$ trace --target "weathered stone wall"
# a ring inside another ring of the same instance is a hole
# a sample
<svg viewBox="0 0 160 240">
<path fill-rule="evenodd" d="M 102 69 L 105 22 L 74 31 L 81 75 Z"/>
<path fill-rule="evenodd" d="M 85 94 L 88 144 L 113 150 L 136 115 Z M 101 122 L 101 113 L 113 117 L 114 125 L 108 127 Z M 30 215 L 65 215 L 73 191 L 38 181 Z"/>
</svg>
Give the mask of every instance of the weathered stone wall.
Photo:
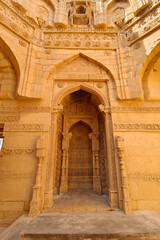
<svg viewBox="0 0 160 240">
<path fill-rule="evenodd" d="M 69 3 L 62 9 L 64 2 L 55 0 L 45 1 L 2 0 L 0 4 L 0 98 L 0 124 L 4 124 L 3 134 L 4 142 L 0 157 L 0 224 L 9 224 L 24 212 L 28 211 L 36 178 L 38 157 L 36 145 L 38 137 L 45 136 L 47 140 L 47 149 L 42 165 L 40 184 L 40 212 L 44 207 L 44 194 L 49 183 L 48 169 L 55 154 L 51 154 L 52 144 L 52 136 L 56 135 L 57 131 L 54 127 L 55 119 L 54 120 L 55 105 L 60 103 L 59 97 L 76 90 L 81 89 L 102 97 L 110 109 L 112 118 L 114 141 L 118 135 L 123 138 L 125 143 L 125 158 L 129 184 L 130 197 L 133 209 L 153 209 L 160 212 L 160 193 L 159 186 L 160 176 L 159 153 L 160 143 L 159 139 L 160 123 L 159 81 L 160 75 L 159 69 L 160 1 L 135 1 L 135 5 L 130 1 L 116 3 L 111 0 L 109 5 L 105 2 L 97 4 L 93 1 L 84 5 L 89 17 L 82 21 L 83 25 L 74 24 L 79 20 L 79 14 L 75 20 L 73 14 L 77 7 L 75 2 L 75 8 Z M 116 159 L 117 175 L 119 203 L 121 208 L 121 184 L 117 153 L 115 149 L 114 155 Z M 66 15 L 66 11 L 70 11 L 70 15 Z"/>
</svg>

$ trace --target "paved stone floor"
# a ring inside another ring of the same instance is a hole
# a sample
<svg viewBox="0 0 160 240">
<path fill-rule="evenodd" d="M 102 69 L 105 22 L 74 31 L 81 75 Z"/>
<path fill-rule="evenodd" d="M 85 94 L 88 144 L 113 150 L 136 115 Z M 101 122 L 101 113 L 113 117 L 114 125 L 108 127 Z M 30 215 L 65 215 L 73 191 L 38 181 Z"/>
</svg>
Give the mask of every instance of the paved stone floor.
<svg viewBox="0 0 160 240">
<path fill-rule="evenodd" d="M 94 194 L 92 190 L 89 191 L 88 189 L 86 190 L 82 189 L 84 190 L 70 190 L 68 194 L 62 195 L 54 195 L 54 204 L 53 209 L 52 209 L 48 212 L 105 212 L 111 210 L 108 203 L 108 196 L 106 195 L 100 195 Z"/>
<path fill-rule="evenodd" d="M 133 215 L 124 215 L 124 213 L 120 211 L 109 211 L 107 212 L 96 212 L 86 213 L 82 212 L 76 213 L 75 212 L 69 213 L 44 213 L 37 217 L 29 218 L 25 215 L 18 219 L 13 225 L 9 227 L 4 235 L 0 236 L 0 240 L 18 240 L 21 233 L 20 240 L 33 240 L 37 239 L 42 240 L 97 240 L 103 239 L 122 240 L 160 240 L 160 215 L 152 211 L 135 211 Z"/>
<path fill-rule="evenodd" d="M 6 227 L 0 227 L 0 235 L 8 228 Z"/>
</svg>

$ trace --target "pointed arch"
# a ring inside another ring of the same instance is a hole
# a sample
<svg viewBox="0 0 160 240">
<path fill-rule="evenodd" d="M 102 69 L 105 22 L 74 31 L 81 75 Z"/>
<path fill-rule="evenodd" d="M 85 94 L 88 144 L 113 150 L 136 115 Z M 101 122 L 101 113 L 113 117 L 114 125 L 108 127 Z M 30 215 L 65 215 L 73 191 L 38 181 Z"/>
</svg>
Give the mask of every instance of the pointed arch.
<svg viewBox="0 0 160 240">
<path fill-rule="evenodd" d="M 142 80 L 146 70 L 149 64 L 152 60 L 154 57 L 155 59 L 155 57 L 160 51 L 160 42 L 159 42 L 150 53 L 147 57 L 143 64 L 143 66 L 141 70 L 140 76 L 141 82 L 142 84 Z"/>
<path fill-rule="evenodd" d="M 75 84 L 62 90 L 59 94 L 57 94 L 53 100 L 53 104 L 54 108 L 57 108 L 58 106 L 65 97 L 70 94 L 79 90 L 83 90 L 92 94 L 96 95 L 98 98 L 101 104 L 104 104 L 106 108 L 108 105 L 108 100 L 99 90 L 94 88 L 95 87 L 90 86 L 85 83 L 80 83 L 82 84 Z"/>
<path fill-rule="evenodd" d="M 74 122 L 71 123 L 68 128 L 68 132 L 70 132 L 72 128 L 73 128 L 80 123 L 89 128 L 91 131 L 92 133 L 94 130 L 94 126 L 92 126 L 92 124 L 88 121 L 85 119 L 75 119 Z"/>
<path fill-rule="evenodd" d="M 11 49 L 2 38 L 1 36 L 0 38 L 0 50 L 2 50 L 2 51 L 5 55 L 10 61 L 14 68 L 17 76 L 17 80 L 21 79 L 20 78 L 20 69 L 18 61 L 16 57 L 12 51 Z"/>
<path fill-rule="evenodd" d="M 144 99 L 150 101 L 160 101 L 160 83 L 159 79 L 160 69 L 160 41 L 148 56 L 145 61 L 142 68 L 140 76 L 143 90 Z"/>
</svg>

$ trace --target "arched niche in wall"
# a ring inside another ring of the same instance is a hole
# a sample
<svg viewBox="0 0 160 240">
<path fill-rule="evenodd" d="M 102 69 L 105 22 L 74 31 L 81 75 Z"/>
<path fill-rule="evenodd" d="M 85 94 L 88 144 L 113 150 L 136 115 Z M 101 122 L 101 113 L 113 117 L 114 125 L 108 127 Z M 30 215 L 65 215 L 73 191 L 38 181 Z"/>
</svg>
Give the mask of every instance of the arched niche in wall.
<svg viewBox="0 0 160 240">
<path fill-rule="evenodd" d="M 160 101 L 160 42 L 153 50 L 147 58 L 143 66 L 141 75 L 142 77 L 142 83 L 144 98 L 147 101 Z"/>
<path fill-rule="evenodd" d="M 119 27 L 122 27 L 124 23 L 131 19 L 131 15 L 130 17 L 132 11 L 131 9 L 129 0 L 112 0 L 114 1 L 110 1 L 107 3 L 106 4 L 107 17 L 107 21 L 109 25 L 113 25 L 113 23 Z"/>
<path fill-rule="evenodd" d="M 0 99 L 13 99 L 15 96 L 17 87 L 18 79 L 19 81 L 20 72 L 19 68 L 18 63 L 14 55 L 10 49 L 2 39 L 0 37 Z"/>
</svg>

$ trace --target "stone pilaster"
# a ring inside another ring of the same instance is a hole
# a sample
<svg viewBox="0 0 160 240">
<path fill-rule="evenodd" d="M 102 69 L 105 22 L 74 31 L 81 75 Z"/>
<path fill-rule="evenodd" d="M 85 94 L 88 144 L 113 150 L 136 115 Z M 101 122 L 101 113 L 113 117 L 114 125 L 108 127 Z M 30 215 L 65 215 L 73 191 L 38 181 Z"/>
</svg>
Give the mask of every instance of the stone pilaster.
<svg viewBox="0 0 160 240">
<path fill-rule="evenodd" d="M 68 192 L 68 166 L 69 148 L 70 139 L 72 138 L 72 133 L 67 133 L 69 134 L 65 134 L 63 135 L 62 148 L 63 152 L 62 157 L 63 155 L 62 160 L 62 174 L 60 188 L 60 194 L 64 194 Z"/>
<path fill-rule="evenodd" d="M 129 189 L 128 179 L 126 166 L 125 161 L 125 150 L 124 139 L 118 136 L 117 139 L 117 149 L 119 161 L 120 171 L 121 180 L 121 184 L 123 199 L 123 209 L 126 215 L 127 214 L 132 214 L 132 206 L 130 198 Z"/>
<path fill-rule="evenodd" d="M 112 125 L 110 109 L 105 107 L 104 105 L 99 105 L 99 110 L 105 114 L 105 132 L 106 136 L 107 152 L 108 167 L 109 189 L 109 203 L 111 208 L 118 208 L 118 204 L 117 187 L 117 181 L 115 165 L 115 161 L 113 145 L 113 138 Z"/>
<path fill-rule="evenodd" d="M 99 155 L 99 134 L 90 133 L 89 136 L 89 137 L 92 141 L 92 148 L 93 164 L 93 192 L 97 194 L 101 194 L 101 189 L 100 172 Z"/>
<path fill-rule="evenodd" d="M 33 217 L 40 214 L 41 208 L 41 196 L 42 178 L 42 166 L 45 155 L 46 149 L 46 139 L 44 137 L 40 137 L 37 141 L 37 147 L 36 145 L 37 150 L 36 153 L 38 161 L 37 169 L 36 178 L 35 184 L 33 188 L 33 192 L 32 201 L 30 203 L 29 217 Z"/>
<path fill-rule="evenodd" d="M 56 132 L 57 128 L 57 122 L 58 114 L 61 110 L 62 112 L 63 107 L 64 106 L 60 105 L 55 109 L 53 110 L 52 115 L 51 121 L 50 138 L 50 148 L 49 150 L 50 152 L 47 167 L 46 179 L 45 194 L 44 203 L 44 207 L 45 209 L 49 209 L 52 208 L 53 204 L 53 187 L 54 183 L 53 182 L 56 162 L 56 140 L 57 136 Z"/>
</svg>

